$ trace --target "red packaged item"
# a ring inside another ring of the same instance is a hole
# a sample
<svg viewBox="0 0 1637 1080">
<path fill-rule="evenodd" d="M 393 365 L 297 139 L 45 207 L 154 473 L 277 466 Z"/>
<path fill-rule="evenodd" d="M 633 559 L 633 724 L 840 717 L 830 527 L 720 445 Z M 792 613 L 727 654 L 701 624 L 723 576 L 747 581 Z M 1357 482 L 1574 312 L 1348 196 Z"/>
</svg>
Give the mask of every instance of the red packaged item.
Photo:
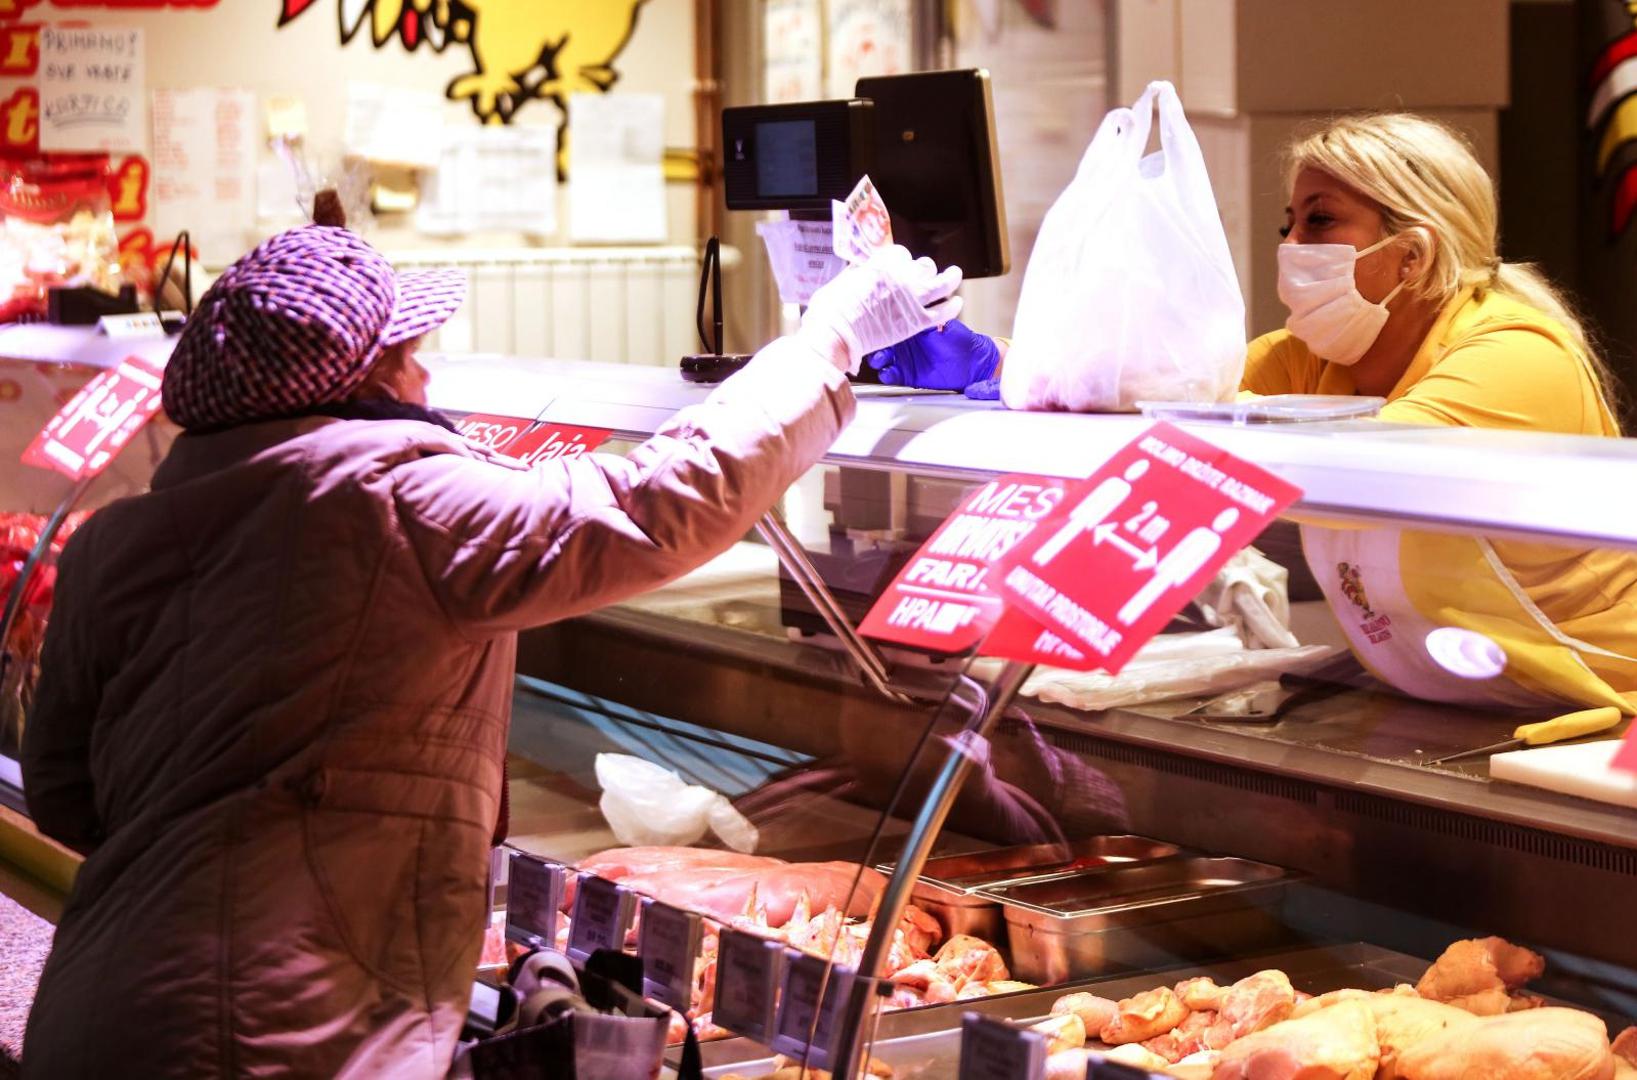
<svg viewBox="0 0 1637 1080">
<path fill-rule="evenodd" d="M 47 289 L 55 285 L 90 286 L 116 294 L 122 281 L 116 228 L 109 194 L 110 164 L 107 155 L 79 155 L 0 162 L 0 323 L 44 314 Z"/>
<path fill-rule="evenodd" d="M 12 623 L 0 644 L 4 654 L 4 676 L 0 686 L 0 753 L 15 755 L 21 742 L 24 719 L 33 696 L 45 628 L 53 600 L 56 575 L 56 559 L 68 539 L 89 514 L 83 511 L 69 514 L 50 542 L 50 549 L 30 577 Z M 43 516 L 19 513 L 0 514 L 0 608 L 10 602 L 28 558 L 47 522 Z"/>
</svg>

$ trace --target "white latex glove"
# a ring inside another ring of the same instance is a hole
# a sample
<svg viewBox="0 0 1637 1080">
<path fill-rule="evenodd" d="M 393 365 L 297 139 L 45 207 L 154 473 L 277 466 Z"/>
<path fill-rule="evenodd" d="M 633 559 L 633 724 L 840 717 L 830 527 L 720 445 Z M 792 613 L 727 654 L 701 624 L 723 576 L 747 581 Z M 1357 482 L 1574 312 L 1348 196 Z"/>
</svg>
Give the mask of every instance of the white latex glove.
<svg viewBox="0 0 1637 1080">
<path fill-rule="evenodd" d="M 867 263 L 849 266 L 812 296 L 797 336 L 851 374 L 857 373 L 864 356 L 957 318 L 963 299 L 953 295 L 961 282 L 960 267 L 952 266 L 939 273 L 930 258 L 913 259 L 904 247 L 893 244 L 876 252 Z"/>
</svg>

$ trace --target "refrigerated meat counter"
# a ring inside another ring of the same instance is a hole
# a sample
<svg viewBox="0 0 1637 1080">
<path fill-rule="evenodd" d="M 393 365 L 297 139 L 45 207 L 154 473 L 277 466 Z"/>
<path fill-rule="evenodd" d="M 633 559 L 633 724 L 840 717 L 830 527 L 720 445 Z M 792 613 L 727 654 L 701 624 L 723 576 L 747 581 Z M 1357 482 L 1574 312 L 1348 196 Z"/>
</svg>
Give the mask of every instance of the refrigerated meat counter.
<svg viewBox="0 0 1637 1080">
<path fill-rule="evenodd" d="M 1595 1011 L 1616 1030 L 1637 1012 L 1637 938 L 1617 930 L 1637 896 L 1637 799 L 1605 801 L 1490 779 L 1488 758 L 1441 759 L 1505 740 L 1520 721 L 1514 710 L 1423 701 L 1396 691 L 1351 660 L 1335 617 L 1302 558 L 1301 525 L 1396 528 L 1562 550 L 1565 560 L 1637 549 L 1637 511 L 1629 501 L 1594 497 L 1637 464 L 1637 443 L 1409 427 L 1350 421 L 1283 428 L 1184 425 L 1187 430 L 1302 486 L 1303 499 L 1256 543 L 1274 565 L 1301 654 L 1213 653 L 1223 632 L 1192 605 L 1167 632 L 1177 651 L 1123 680 L 1038 671 L 977 747 L 974 766 L 937 832 L 935 861 L 1031 847 L 1042 854 L 1032 882 L 992 889 L 979 914 L 961 909 L 935 865 L 915 877 L 910 905 L 936 918 L 942 935 L 973 931 L 999 948 L 1010 982 L 1048 987 L 940 1004 L 903 1000 L 874 1027 L 872 1052 L 910 1069 L 922 1047 L 950 1039 L 968 1009 L 1024 1019 L 1071 986 L 1115 979 L 1108 991 L 1148 986 L 1204 964 L 1224 978 L 1278 961 L 1315 974 L 1300 991 L 1412 983 L 1450 943 L 1497 934 L 1544 953 L 1547 971 L 1531 992 Z M 857 419 L 820 466 L 791 489 L 780 508 L 787 530 L 833 596 L 815 603 L 774 542 L 754 534 L 703 571 L 631 603 L 523 635 L 513 747 L 514 845 L 564 861 L 625 843 L 598 810 L 597 754 L 635 755 L 725 796 L 756 830 L 759 856 L 880 868 L 890 882 L 960 726 L 962 682 L 993 690 L 995 664 L 881 648 L 888 692 L 873 683 L 849 641 L 831 625 L 837 610 L 856 623 L 902 564 L 970 490 L 1010 472 L 1085 476 L 1146 425 L 1142 417 L 1015 414 L 943 395 L 862 396 Z M 1055 857 L 1097 838 L 1129 836 L 1168 854 L 1147 871 L 1154 899 L 1191 899 L 1184 918 L 1133 924 L 1057 965 L 1018 949 L 1020 929 L 1079 901 L 1050 879 Z M 510 397 L 546 401 L 545 421 L 606 427 L 626 446 L 708 390 L 676 383 L 669 373 L 503 363 Z M 440 373 L 449 408 L 479 411 L 498 404 L 479 369 L 454 361 Z M 707 1043 L 706 1062 L 752 1077 L 767 1048 L 731 1037 Z M 1345 959 L 1333 979 L 1318 972 L 1337 956 L 1378 960 L 1373 978 Z M 1235 665 L 1261 676 L 1235 682 Z"/>
<path fill-rule="evenodd" d="M 1112 998 L 1207 970 L 1218 982 L 1280 966 L 1303 993 L 1413 983 L 1452 942 L 1497 934 L 1542 953 L 1547 970 L 1529 992 L 1592 1010 L 1614 1027 L 1637 1015 L 1637 936 L 1620 931 L 1637 895 L 1637 811 L 1630 805 L 1492 780 L 1486 757 L 1438 765 L 1444 756 L 1502 741 L 1519 721 L 1511 712 L 1409 698 L 1348 661 L 1342 631 L 1301 556 L 1301 524 L 1397 528 L 1563 550 L 1565 560 L 1637 550 L 1637 503 L 1612 497 L 1637 464 L 1637 443 L 1397 426 L 1361 421 L 1259 428 L 1185 424 L 1185 429 L 1302 487 L 1302 499 L 1256 543 L 1268 560 L 1257 585 L 1283 597 L 1294 648 L 1255 647 L 1208 602 L 1186 608 L 1136 674 L 1103 681 L 1038 670 L 978 739 L 961 732 L 997 691 L 997 669 L 985 661 L 860 645 L 848 632 L 907 558 L 969 491 L 1009 472 L 1086 476 L 1145 427 L 1142 417 L 1019 414 L 945 395 L 861 396 L 857 418 L 818 467 L 786 493 L 776 523 L 679 582 L 620 606 L 523 635 L 510 752 L 512 847 L 539 858 L 600 867 L 640 896 L 655 896 L 727 926 L 786 940 L 810 926 L 825 956 L 858 961 L 874 933 L 900 972 L 962 933 L 990 947 L 1006 969 L 951 1002 L 929 1002 L 930 979 L 886 981 L 881 1001 L 898 1006 L 851 1034 L 906 1075 L 947 1075 L 951 1041 L 965 1011 L 1030 1020 L 1075 986 Z M 613 432 L 607 451 L 620 453 L 707 393 L 668 370 L 493 357 L 431 358 L 433 404 L 450 411 L 496 413 Z M 703 852 L 710 874 L 621 875 L 602 853 L 635 845 Z M 753 1075 L 768 1047 L 716 1029 L 704 1055 L 713 1069 Z M 866 917 L 896 889 L 916 914 L 884 930 Z M 933 805 L 953 745 L 969 762 L 946 808 Z M 653 790 L 609 780 L 633 760 L 667 774 Z M 1030 851 L 1001 878 L 951 869 Z M 902 870 L 907 841 L 933 837 L 929 866 Z"/>
</svg>

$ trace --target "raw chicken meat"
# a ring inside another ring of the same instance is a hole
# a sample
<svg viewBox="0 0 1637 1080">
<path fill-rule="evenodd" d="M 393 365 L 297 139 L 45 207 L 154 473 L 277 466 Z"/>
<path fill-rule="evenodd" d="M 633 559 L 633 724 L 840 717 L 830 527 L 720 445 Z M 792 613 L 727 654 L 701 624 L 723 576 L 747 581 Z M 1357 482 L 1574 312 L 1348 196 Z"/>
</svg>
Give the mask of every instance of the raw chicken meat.
<svg viewBox="0 0 1637 1080">
<path fill-rule="evenodd" d="M 1279 970 L 1264 970 L 1247 977 L 1232 985 L 1223 996 L 1217 1023 L 1226 1026 L 1230 1041 L 1256 1032 L 1289 1018 L 1295 1006 L 1295 992 L 1287 976 Z"/>
<path fill-rule="evenodd" d="M 1118 1002 L 1117 1015 L 1100 1030 L 1099 1037 L 1102 1042 L 1112 1045 L 1141 1042 L 1169 1032 L 1186 1018 L 1188 1011 L 1170 987 L 1161 987 Z"/>
<path fill-rule="evenodd" d="M 1591 1014 L 1572 1009 L 1548 1007 L 1510 1014 L 1477 1019 L 1466 1025 L 1453 1026 L 1404 1048 L 1398 1055 L 1395 1075 L 1403 1080 L 1611 1080 L 1616 1068 L 1603 1022 Z"/>
<path fill-rule="evenodd" d="M 1458 941 L 1449 946 L 1421 978 L 1416 987 L 1420 996 L 1460 1007 L 1476 1015 L 1491 1016 L 1509 1012 L 1512 992 L 1544 972 L 1545 961 L 1540 955 L 1496 937 Z"/>
<path fill-rule="evenodd" d="M 1208 976 L 1185 980 L 1176 984 L 1175 992 L 1181 1001 L 1191 1010 L 1220 1010 L 1228 991 Z"/>
<path fill-rule="evenodd" d="M 1064 1050 L 1083 1047 L 1087 1040 L 1087 1032 L 1083 1022 L 1073 1012 L 1049 1017 L 1030 1026 L 1031 1030 L 1039 1032 L 1046 1036 L 1048 1056 Z"/>
<path fill-rule="evenodd" d="M 1612 1042 L 1612 1052 L 1631 1066 L 1637 1067 L 1637 1026 L 1624 1028 Z"/>
<path fill-rule="evenodd" d="M 1087 1075 L 1087 1051 L 1082 1048 L 1077 1048 L 1060 1051 L 1049 1055 L 1046 1060 L 1043 1080 L 1084 1080 Z"/>
<path fill-rule="evenodd" d="M 1057 1016 L 1072 1012 L 1079 1016 L 1088 1032 L 1100 1032 L 1118 1013 L 1118 1002 L 1088 993 L 1073 993 L 1055 1000 L 1050 1013 Z"/>
<path fill-rule="evenodd" d="M 1392 992 L 1365 995 L 1359 1000 L 1375 1017 L 1377 1041 L 1382 1049 L 1377 1080 L 1398 1080 L 1400 1074 L 1397 1062 L 1404 1050 L 1432 1036 L 1454 1028 L 1463 1028 L 1478 1021 L 1471 1014 L 1457 1007 Z"/>
<path fill-rule="evenodd" d="M 1372 1012 L 1358 1001 L 1345 1001 L 1298 1019 L 1287 1020 L 1236 1041 L 1224 1049 L 1212 1080 L 1373 1080 L 1380 1056 Z"/>
<path fill-rule="evenodd" d="M 947 977 L 961 985 L 972 981 L 985 982 L 1010 979 L 1010 973 L 995 946 L 972 936 L 957 933 L 944 943 L 934 956 L 935 964 Z"/>
<path fill-rule="evenodd" d="M 1106 1059 L 1150 1071 L 1167 1069 L 1170 1063 L 1139 1045 L 1134 1043 L 1119 1046 L 1102 1054 Z"/>
</svg>

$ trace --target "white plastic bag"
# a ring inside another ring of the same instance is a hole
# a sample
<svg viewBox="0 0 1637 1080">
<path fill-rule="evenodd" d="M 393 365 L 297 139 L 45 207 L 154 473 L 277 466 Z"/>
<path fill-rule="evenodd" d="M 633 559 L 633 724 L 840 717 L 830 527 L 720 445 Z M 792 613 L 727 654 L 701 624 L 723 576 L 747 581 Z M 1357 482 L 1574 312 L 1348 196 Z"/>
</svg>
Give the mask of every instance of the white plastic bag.
<svg viewBox="0 0 1637 1080">
<path fill-rule="evenodd" d="M 603 793 L 598 805 L 616 838 L 627 846 L 689 846 L 699 841 L 709 828 L 726 846 L 743 853 L 753 852 L 759 840 L 757 828 L 739 813 L 723 795 L 701 786 L 686 784 L 675 771 L 633 755 L 598 753 L 593 766 Z"/>
<path fill-rule="evenodd" d="M 1237 392 L 1245 355 L 1245 307 L 1202 155 L 1171 83 L 1152 82 L 1132 109 L 1115 109 L 1106 116 L 1071 182 L 1046 215 L 1028 263 L 1017 310 L 1013 341 L 1001 371 L 1001 397 L 1009 409 L 1130 410 L 1138 400 L 1224 401 Z M 1160 150 L 1145 157 L 1155 105 L 1159 110 Z"/>
</svg>

